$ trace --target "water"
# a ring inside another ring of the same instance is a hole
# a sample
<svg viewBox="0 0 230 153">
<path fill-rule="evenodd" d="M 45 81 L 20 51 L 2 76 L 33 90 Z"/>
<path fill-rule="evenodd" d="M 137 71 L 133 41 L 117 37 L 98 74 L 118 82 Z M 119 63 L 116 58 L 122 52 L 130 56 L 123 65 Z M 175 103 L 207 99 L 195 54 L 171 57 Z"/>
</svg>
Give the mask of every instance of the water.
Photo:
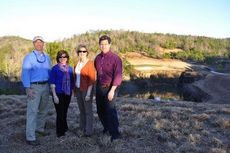
<svg viewBox="0 0 230 153">
<path fill-rule="evenodd" d="M 177 88 L 177 84 L 178 78 L 162 79 L 163 80 L 159 82 L 159 80 L 157 81 L 154 79 L 148 78 L 150 79 L 140 79 L 128 81 L 124 81 L 121 86 L 118 93 L 118 96 L 131 97 L 147 99 L 155 99 L 156 97 L 156 100 L 160 99 L 180 99 Z"/>
</svg>

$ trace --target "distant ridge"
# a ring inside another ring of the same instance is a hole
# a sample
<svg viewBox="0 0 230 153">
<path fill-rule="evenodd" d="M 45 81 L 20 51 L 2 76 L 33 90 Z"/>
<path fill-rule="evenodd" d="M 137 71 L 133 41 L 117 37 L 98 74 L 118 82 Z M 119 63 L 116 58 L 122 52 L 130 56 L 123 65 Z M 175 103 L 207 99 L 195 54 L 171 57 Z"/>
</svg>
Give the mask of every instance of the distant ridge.
<svg viewBox="0 0 230 153">
<path fill-rule="evenodd" d="M 147 56 L 151 58 L 155 58 L 160 59 L 169 58 L 183 60 L 183 61 L 190 60 L 205 62 L 211 58 L 230 58 L 230 38 L 223 39 L 219 39 L 201 36 L 181 35 L 172 34 L 150 33 L 145 33 L 133 31 L 115 30 L 105 30 L 103 31 L 92 31 L 77 35 L 73 35 L 72 37 L 63 39 L 62 41 L 46 42 L 46 51 L 51 57 L 51 58 L 55 64 L 55 57 L 58 50 L 63 49 L 67 50 L 72 58 L 69 63 L 74 63 L 74 59 L 76 59 L 75 49 L 78 44 L 82 43 L 86 43 L 90 51 L 92 57 L 99 52 L 98 43 L 98 39 L 101 35 L 105 34 L 109 35 L 112 39 L 112 49 L 119 54 L 122 53 L 125 66 L 130 64 L 127 63 L 125 54 L 129 52 L 136 52 Z M 27 53 L 33 49 L 33 45 L 31 40 L 23 38 L 19 36 L 4 36 L 0 38 L 0 59 L 2 63 L 0 66 L 0 71 L 6 74 L 11 77 L 19 78 L 20 72 L 20 68 L 22 60 L 26 53 Z"/>
</svg>

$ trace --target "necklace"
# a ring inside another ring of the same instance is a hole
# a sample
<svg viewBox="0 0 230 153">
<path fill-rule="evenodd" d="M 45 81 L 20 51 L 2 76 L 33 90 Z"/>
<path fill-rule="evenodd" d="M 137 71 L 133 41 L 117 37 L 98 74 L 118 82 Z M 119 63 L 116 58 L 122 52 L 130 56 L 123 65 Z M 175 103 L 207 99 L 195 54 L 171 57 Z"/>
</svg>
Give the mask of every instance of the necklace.
<svg viewBox="0 0 230 153">
<path fill-rule="evenodd" d="M 43 52 L 42 55 L 43 59 L 41 61 L 38 57 L 37 54 L 33 51 L 34 54 L 38 63 L 44 63 L 46 60 L 45 54 Z"/>
</svg>

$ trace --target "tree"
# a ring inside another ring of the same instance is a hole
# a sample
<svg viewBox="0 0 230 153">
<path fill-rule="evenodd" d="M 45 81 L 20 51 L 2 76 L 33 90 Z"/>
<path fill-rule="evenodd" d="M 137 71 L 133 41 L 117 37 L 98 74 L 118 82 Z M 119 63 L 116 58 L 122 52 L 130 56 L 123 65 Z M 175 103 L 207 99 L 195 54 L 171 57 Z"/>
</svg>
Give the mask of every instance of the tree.
<svg viewBox="0 0 230 153">
<path fill-rule="evenodd" d="M 46 51 L 49 55 L 51 59 L 52 63 L 56 63 L 56 56 L 58 51 L 62 49 L 62 46 L 60 42 L 52 42 L 54 43 L 50 43 L 46 44 Z"/>
</svg>

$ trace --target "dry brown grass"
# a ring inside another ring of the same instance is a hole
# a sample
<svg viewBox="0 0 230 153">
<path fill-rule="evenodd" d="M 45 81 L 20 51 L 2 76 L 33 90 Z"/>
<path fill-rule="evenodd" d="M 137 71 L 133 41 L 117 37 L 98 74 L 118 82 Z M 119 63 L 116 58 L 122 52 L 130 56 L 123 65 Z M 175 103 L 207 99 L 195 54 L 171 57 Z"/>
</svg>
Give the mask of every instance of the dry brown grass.
<svg viewBox="0 0 230 153">
<path fill-rule="evenodd" d="M 142 54 L 135 52 L 129 52 L 121 56 L 124 58 L 132 65 L 134 69 L 133 72 L 136 76 L 144 78 L 148 78 L 153 75 L 154 76 L 160 75 L 168 78 L 172 78 L 179 77 L 181 73 L 182 72 L 191 67 L 191 65 L 185 62 L 179 60 L 173 59 L 158 59 L 152 58 Z M 126 80 L 128 80 L 131 78 L 127 77 Z"/>
<path fill-rule="evenodd" d="M 201 121 L 205 121 L 205 120 L 209 119 L 209 115 L 208 115 L 204 113 L 200 114 L 196 114 L 191 116 L 195 119 L 196 119 L 201 122 Z"/>
<path fill-rule="evenodd" d="M 0 95 L 0 117 L 1 121 L 0 128 L 0 153 L 38 153 L 42 152 L 51 153 L 98 153 L 102 152 L 115 153 L 125 152 L 126 153 L 182 153 L 228 153 L 230 150 L 230 145 L 229 141 L 230 135 L 230 105 L 226 104 L 215 104 L 186 102 L 172 101 L 158 101 L 129 98 L 118 98 L 117 104 L 120 122 L 120 130 L 122 134 L 122 139 L 111 143 L 110 136 L 101 134 L 102 128 L 96 113 L 96 108 L 94 102 L 94 136 L 87 138 L 82 136 L 82 133 L 79 129 L 79 113 L 75 98 L 71 103 L 69 110 L 68 118 L 69 130 L 64 138 L 57 138 L 55 134 L 55 113 L 53 105 L 51 105 L 47 122 L 46 128 L 52 135 L 38 138 L 42 145 L 35 147 L 28 146 L 25 142 L 25 121 L 26 107 L 25 96 L 19 96 L 15 95 L 9 96 Z"/>
<path fill-rule="evenodd" d="M 187 67 L 191 66 L 191 65 L 185 62 L 179 61 L 181 60 L 169 59 L 156 59 L 145 56 L 135 52 L 129 52 L 131 53 L 127 53 L 125 56 L 128 62 L 130 62 L 130 64 L 134 66 L 134 69 L 141 71 L 163 71 L 178 70 L 182 71 L 186 69 Z"/>
<path fill-rule="evenodd" d="M 230 120 L 228 119 L 226 119 L 222 118 L 218 120 L 217 123 L 221 128 L 226 128 L 230 129 Z"/>
</svg>

